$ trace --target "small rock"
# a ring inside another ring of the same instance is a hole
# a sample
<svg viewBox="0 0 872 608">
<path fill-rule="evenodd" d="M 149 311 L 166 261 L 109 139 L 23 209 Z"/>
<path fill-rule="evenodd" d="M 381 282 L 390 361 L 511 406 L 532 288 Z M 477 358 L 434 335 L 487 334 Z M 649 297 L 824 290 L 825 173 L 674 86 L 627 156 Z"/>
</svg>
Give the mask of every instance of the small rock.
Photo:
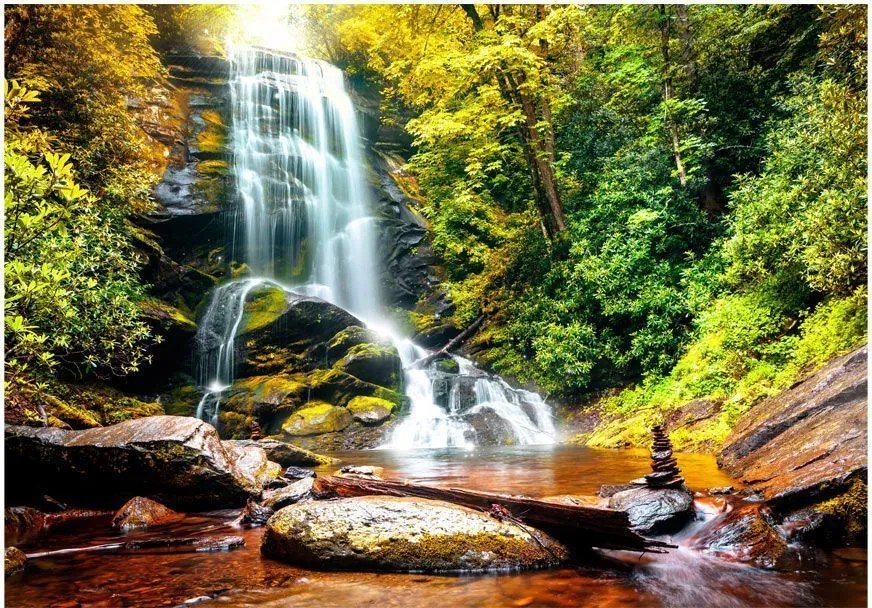
<svg viewBox="0 0 872 608">
<path fill-rule="evenodd" d="M 305 477 L 283 488 L 263 492 L 263 505 L 273 510 L 277 510 L 289 505 L 299 502 L 304 499 L 310 497 L 314 481 L 314 477 Z"/>
<path fill-rule="evenodd" d="M 6 547 L 5 554 L 5 573 L 7 576 L 24 568 L 27 561 L 27 557 L 25 553 L 14 546 Z"/>
<path fill-rule="evenodd" d="M 256 441 L 250 440 L 234 440 L 230 443 L 241 446 L 255 446 L 264 450 L 269 460 L 278 463 L 284 467 L 295 468 L 301 466 L 314 466 L 334 464 L 339 460 L 327 456 L 321 455 L 290 443 L 274 439 L 261 439 Z"/>
<path fill-rule="evenodd" d="M 693 495 L 686 489 L 637 487 L 617 493 L 610 497 L 609 507 L 613 509 L 627 511 L 631 525 L 639 532 L 654 533 L 668 531 L 677 527 L 684 523 L 690 515 L 693 502 Z"/>
<path fill-rule="evenodd" d="M 495 519 L 481 512 L 440 501 L 382 496 L 367 496 L 347 499 L 308 502 L 287 507 L 277 512 L 268 522 L 261 549 L 264 555 L 294 564 L 340 569 L 356 569 L 390 571 L 467 572 L 521 569 L 557 565 L 569 556 L 566 548 L 542 532 Z"/>
<path fill-rule="evenodd" d="M 711 495 L 720 495 L 731 494 L 735 491 L 733 486 L 723 486 L 721 487 L 715 487 L 707 489 L 707 493 Z"/>
<path fill-rule="evenodd" d="M 179 520 L 185 516 L 157 502 L 144 497 L 137 496 L 131 499 L 118 510 L 112 520 L 112 525 L 123 530 L 128 530 L 148 527 L 170 523 Z"/>
<path fill-rule="evenodd" d="M 310 477 L 315 478 L 317 474 L 312 470 L 294 466 L 290 466 L 285 469 L 282 475 L 285 479 L 294 480 Z"/>
<path fill-rule="evenodd" d="M 381 475 L 383 471 L 383 467 L 371 466 L 365 466 L 345 465 L 333 474 L 339 477 L 365 479 L 380 480 L 382 479 Z"/>
<path fill-rule="evenodd" d="M 253 499 L 249 499 L 246 505 L 241 512 L 237 522 L 241 524 L 248 524 L 254 526 L 260 526 L 265 525 L 268 520 L 274 513 L 274 509 L 257 503 Z"/>
</svg>

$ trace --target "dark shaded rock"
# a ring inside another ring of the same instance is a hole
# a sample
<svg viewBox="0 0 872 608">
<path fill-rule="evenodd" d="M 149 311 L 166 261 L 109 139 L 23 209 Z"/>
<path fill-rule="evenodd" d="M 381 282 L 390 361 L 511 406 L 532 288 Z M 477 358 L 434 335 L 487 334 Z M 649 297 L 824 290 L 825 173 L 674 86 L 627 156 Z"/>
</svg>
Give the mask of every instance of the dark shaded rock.
<svg viewBox="0 0 872 608">
<path fill-rule="evenodd" d="M 6 445 L 7 465 L 7 491 L 9 495 L 51 492 L 59 496 L 67 496 L 96 503 L 116 503 L 135 495 L 146 494 L 182 508 L 202 508 L 241 505 L 250 494 L 258 493 L 263 483 L 279 474 L 281 467 L 268 461 L 262 449 L 255 447 L 238 447 L 222 443 L 213 427 L 197 419 L 172 416 L 154 416 L 125 422 L 107 427 L 75 431 L 46 428 L 6 427 Z"/>
<path fill-rule="evenodd" d="M 730 509 L 723 515 L 713 520 L 691 539 L 692 547 L 731 561 L 750 563 L 761 568 L 774 568 L 787 550 L 787 544 L 775 526 L 775 518 L 769 509 L 762 503 L 739 501 L 732 503 Z"/>
<path fill-rule="evenodd" d="M 5 568 L 5 575 L 8 576 L 13 573 L 24 569 L 27 561 L 27 557 L 25 553 L 19 549 L 13 546 L 8 546 L 5 551 L 5 560 L 4 564 Z"/>
<path fill-rule="evenodd" d="M 237 521 L 242 524 L 247 524 L 253 526 L 260 526 L 265 525 L 268 520 L 274 513 L 274 509 L 258 503 L 250 498 L 241 512 Z"/>
<path fill-rule="evenodd" d="M 166 524 L 177 521 L 184 516 L 157 502 L 144 497 L 139 496 L 131 499 L 117 511 L 112 520 L 112 525 L 123 530 L 128 530 Z"/>
<path fill-rule="evenodd" d="M 781 527 L 790 539 L 819 545 L 830 546 L 866 544 L 868 492 L 866 480 L 858 477 L 848 489 L 827 500 L 786 513 Z"/>
<path fill-rule="evenodd" d="M 569 554 L 564 547 L 543 533 L 534 531 L 538 540 L 531 538 L 530 529 L 499 521 L 483 513 L 448 503 L 418 499 L 376 496 L 327 501 L 317 501 L 294 505 L 279 511 L 269 520 L 261 549 L 265 556 L 296 564 L 322 568 L 394 571 L 425 571 L 429 572 L 514 570 L 555 565 L 566 559 Z"/>
<path fill-rule="evenodd" d="M 6 544 L 16 544 L 24 542 L 41 534 L 46 529 L 46 514 L 34 508 L 23 506 L 16 507 L 6 507 L 4 514 L 4 538 Z"/>
<path fill-rule="evenodd" d="M 462 412 L 470 409 L 476 405 L 477 399 L 475 392 L 475 387 L 478 377 L 472 376 L 449 376 L 433 379 L 433 395 L 434 403 L 447 411 L 452 410 Z M 450 407 L 453 398 L 455 407 Z"/>
<path fill-rule="evenodd" d="M 307 469 L 298 469 L 297 466 L 315 466 L 332 464 L 338 462 L 337 459 L 312 452 L 287 442 L 274 439 L 261 439 L 256 441 L 250 440 L 233 440 L 231 444 L 242 446 L 251 446 L 263 449 L 270 461 L 275 462 L 287 468 L 283 476 L 288 477 L 288 471 L 295 470 L 305 473 L 301 476 L 314 476 L 313 472 Z"/>
<path fill-rule="evenodd" d="M 501 417 L 492 409 L 486 406 L 480 406 L 459 418 L 473 428 L 474 437 L 469 437 L 478 445 L 515 445 L 518 440 L 510 423 Z"/>
<path fill-rule="evenodd" d="M 610 498 L 609 504 L 610 508 L 627 512 L 632 526 L 636 530 L 649 533 L 664 532 L 679 528 L 690 517 L 693 498 L 690 492 L 685 489 L 639 487 L 614 493 Z"/>
<path fill-rule="evenodd" d="M 282 477 L 291 480 L 295 480 L 309 477 L 316 478 L 316 474 L 313 470 L 292 466 L 290 466 L 283 472 Z M 338 459 L 330 459 L 334 462 L 338 462 Z"/>
<path fill-rule="evenodd" d="M 272 490 L 264 491 L 262 499 L 262 504 L 266 507 L 274 510 L 278 510 L 284 507 L 301 501 L 310 497 L 314 481 L 314 477 L 304 477 L 285 487 Z"/>
</svg>

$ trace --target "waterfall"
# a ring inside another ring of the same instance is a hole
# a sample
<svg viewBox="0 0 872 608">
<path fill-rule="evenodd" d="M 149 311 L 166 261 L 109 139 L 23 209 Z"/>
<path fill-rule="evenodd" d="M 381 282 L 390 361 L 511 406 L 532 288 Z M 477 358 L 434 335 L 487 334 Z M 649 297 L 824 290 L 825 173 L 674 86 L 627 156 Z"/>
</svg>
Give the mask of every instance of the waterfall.
<svg viewBox="0 0 872 608">
<path fill-rule="evenodd" d="M 354 108 L 341 70 L 325 62 L 255 47 L 239 47 L 232 50 L 231 88 L 233 165 L 239 203 L 234 216 L 232 258 L 244 263 L 251 278 L 233 280 L 216 288 L 198 330 L 198 381 L 204 392 L 196 415 L 216 423 L 223 394 L 233 383 L 235 342 L 248 294 L 265 283 L 295 293 L 319 297 L 348 310 L 373 328 L 385 327 L 379 295 L 375 228 L 367 195 L 361 145 Z M 496 416 L 513 442 L 525 444 L 554 442 L 554 430 L 550 410 L 537 394 L 514 390 L 500 378 L 488 376 L 460 357 L 455 358 L 460 373 L 449 375 L 434 368 L 418 369 L 413 364 L 429 353 L 404 337 L 392 336 L 406 372 L 405 391 L 411 403 L 410 413 L 397 425 L 386 447 L 473 447 L 477 441 L 476 422 Z"/>
</svg>

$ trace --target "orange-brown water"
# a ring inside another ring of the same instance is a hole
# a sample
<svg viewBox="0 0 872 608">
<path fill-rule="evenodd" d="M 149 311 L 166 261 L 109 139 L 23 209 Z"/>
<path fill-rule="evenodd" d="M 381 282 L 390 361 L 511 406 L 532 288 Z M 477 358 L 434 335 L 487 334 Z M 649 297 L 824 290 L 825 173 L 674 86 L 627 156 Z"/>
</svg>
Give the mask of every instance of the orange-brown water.
<svg viewBox="0 0 872 608">
<path fill-rule="evenodd" d="M 515 574 L 453 577 L 416 574 L 332 573 L 297 568 L 262 558 L 258 550 L 263 529 L 234 528 L 229 524 L 237 513 L 224 511 L 189 516 L 183 522 L 152 531 L 123 534 L 111 530 L 108 520 L 96 520 L 42 537 L 21 548 L 29 553 L 54 549 L 91 546 L 136 538 L 201 534 L 244 536 L 247 545 L 242 550 L 214 553 L 175 553 L 155 550 L 120 553 L 80 552 L 32 560 L 26 571 L 5 580 L 7 607 L 54 607 L 175 606 L 199 597 L 198 606 L 316 607 L 349 606 L 460 608 L 466 606 L 574 606 L 607 607 L 640 606 L 866 606 L 866 561 L 847 561 L 826 553 L 800 563 L 790 572 L 771 572 L 730 564 L 682 548 L 664 556 L 629 556 L 630 566 L 604 560 L 570 568 Z M 647 472 L 647 453 L 642 450 L 595 450 L 563 446 L 551 448 L 481 449 L 474 452 L 444 451 L 389 452 L 379 451 L 338 454 L 347 463 L 385 466 L 385 476 L 436 485 L 468 487 L 540 496 L 570 493 L 594 494 L 601 484 L 626 482 Z M 678 455 L 679 465 L 691 489 L 732 484 L 709 456 Z"/>
</svg>

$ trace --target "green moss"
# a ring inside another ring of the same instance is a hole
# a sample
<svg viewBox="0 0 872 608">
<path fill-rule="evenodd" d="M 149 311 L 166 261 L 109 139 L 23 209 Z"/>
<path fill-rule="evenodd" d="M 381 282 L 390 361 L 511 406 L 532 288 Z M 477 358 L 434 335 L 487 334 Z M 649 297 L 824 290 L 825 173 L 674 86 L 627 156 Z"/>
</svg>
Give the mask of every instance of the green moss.
<svg viewBox="0 0 872 608">
<path fill-rule="evenodd" d="M 204 160 L 197 163 L 197 172 L 202 175 L 212 177 L 228 175 L 230 172 L 230 166 L 228 162 L 224 160 Z"/>
<path fill-rule="evenodd" d="M 195 332 L 197 328 L 196 324 L 188 313 L 165 302 L 154 298 L 149 298 L 139 303 L 145 317 L 161 321 L 168 321 L 185 329 L 190 331 Z"/>
<path fill-rule="evenodd" d="M 200 392 L 192 385 L 184 385 L 175 388 L 165 395 L 162 400 L 166 414 L 181 416 L 194 416 L 201 396 Z"/>
<path fill-rule="evenodd" d="M 305 407 L 295 412 L 282 427 L 284 433 L 294 436 L 307 436 L 340 431 L 346 428 L 351 422 L 351 414 L 344 408 L 335 406 L 329 403 L 312 401 Z"/>
<path fill-rule="evenodd" d="M 336 369 L 316 370 L 309 374 L 308 381 L 312 391 L 312 396 L 342 406 L 347 405 L 354 397 L 363 395 L 377 397 L 399 405 L 403 404 L 403 395 L 394 390 L 363 381 L 355 377 Z"/>
<path fill-rule="evenodd" d="M 236 412 L 228 411 L 221 411 L 218 416 L 218 429 L 221 437 L 225 439 L 246 439 L 250 437 L 253 418 Z"/>
<path fill-rule="evenodd" d="M 243 334 L 253 332 L 265 328 L 277 320 L 284 313 L 288 310 L 287 295 L 282 289 L 274 286 L 266 286 L 252 291 L 248 296 L 245 304 L 243 317 L 238 333 Z"/>
<path fill-rule="evenodd" d="M 227 151 L 227 127 L 224 123 L 222 115 L 218 111 L 205 109 L 200 112 L 200 115 L 206 124 L 205 128 L 197 135 L 195 144 L 198 151 L 205 153 L 223 153 Z"/>
<path fill-rule="evenodd" d="M 371 410 L 375 408 L 383 408 L 391 412 L 396 406 L 396 404 L 381 398 L 365 396 L 359 396 L 352 399 L 347 405 L 347 409 L 353 413 L 363 413 Z"/>
<path fill-rule="evenodd" d="M 819 512 L 835 516 L 843 523 L 845 535 L 848 539 L 865 537 L 867 526 L 868 490 L 866 481 L 860 478 L 855 478 L 850 487 L 840 495 L 818 504 L 814 509 Z"/>
</svg>

